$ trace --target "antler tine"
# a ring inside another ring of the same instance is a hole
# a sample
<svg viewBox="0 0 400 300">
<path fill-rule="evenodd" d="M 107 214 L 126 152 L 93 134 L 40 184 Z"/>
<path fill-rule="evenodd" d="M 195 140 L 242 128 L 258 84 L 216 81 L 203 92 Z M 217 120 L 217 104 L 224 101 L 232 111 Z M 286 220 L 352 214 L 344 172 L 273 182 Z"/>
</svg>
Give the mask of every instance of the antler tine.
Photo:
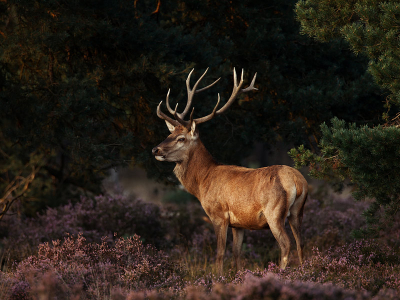
<svg viewBox="0 0 400 300">
<path fill-rule="evenodd" d="M 238 85 L 237 82 L 237 74 L 235 69 L 235 67 L 233 71 L 234 75 L 234 84 L 232 93 L 230 97 L 223 107 L 219 109 L 216 113 L 216 115 L 222 114 L 224 112 L 228 109 L 240 93 L 244 91 L 242 90 L 241 89 L 241 88 L 244 82 L 244 71 L 242 68 L 241 79 Z"/>
<path fill-rule="evenodd" d="M 174 113 L 174 109 L 173 111 L 169 104 L 169 100 L 170 88 L 167 93 L 166 100 L 166 105 L 168 110 L 170 114 L 173 114 Z"/>
<path fill-rule="evenodd" d="M 163 101 L 161 101 L 157 107 L 157 116 L 162 119 L 169 122 L 170 123 L 176 126 L 179 125 L 178 121 L 173 119 L 166 115 L 161 111 L 161 108 L 160 108 Z"/>
<path fill-rule="evenodd" d="M 258 89 L 254 87 L 255 82 L 257 74 L 256 72 L 252 80 L 250 86 L 244 89 L 243 88 L 241 92 L 243 93 L 254 90 L 258 90 Z"/>
<path fill-rule="evenodd" d="M 220 79 L 221 78 L 219 78 L 211 84 L 205 87 L 198 90 L 197 89 L 197 88 L 199 84 L 206 74 L 209 68 L 207 68 L 200 78 L 197 80 L 192 89 L 190 86 L 190 79 L 194 69 L 190 72 L 187 78 L 186 82 L 188 98 L 186 106 L 183 112 L 178 115 L 183 119 L 188 112 L 192 104 L 193 97 L 195 93 L 198 93 L 208 89 L 215 85 Z"/>
<path fill-rule="evenodd" d="M 212 112 L 212 113 L 206 116 L 201 118 L 195 119 L 196 124 L 204 123 L 205 122 L 212 119 L 215 115 L 220 102 L 220 95 L 218 92 L 218 98 L 217 103 Z"/>
<path fill-rule="evenodd" d="M 234 89 L 237 85 L 237 74 L 234 66 L 233 73 L 234 85 Z"/>
<path fill-rule="evenodd" d="M 172 113 L 172 114 L 177 121 L 182 125 L 186 127 L 187 127 L 189 123 L 188 121 L 184 121 L 179 115 L 177 112 L 178 103 L 177 102 L 175 109 Z"/>
<path fill-rule="evenodd" d="M 188 127 L 191 127 L 193 120 L 194 108 L 194 106 L 190 115 L 190 118 L 188 123 Z"/>
<path fill-rule="evenodd" d="M 189 110 L 191 106 L 193 97 L 196 91 L 198 85 L 207 72 L 209 68 L 207 68 L 203 74 L 197 81 L 193 87 L 192 89 L 190 86 L 190 80 L 191 76 L 194 71 L 194 67 L 189 74 L 186 80 L 187 93 L 188 97 L 186 106 L 183 112 L 179 114 L 182 119 L 183 119 Z"/>
<path fill-rule="evenodd" d="M 211 84 L 205 87 L 198 90 L 197 89 L 195 93 L 199 93 L 210 88 L 218 82 L 221 78 L 221 77 L 219 78 Z"/>
<path fill-rule="evenodd" d="M 170 107 L 169 100 L 170 88 L 167 93 L 166 100 L 166 105 L 168 110 L 170 114 L 174 116 L 176 120 L 177 121 L 182 125 L 187 126 L 190 122 L 182 120 L 184 119 L 182 118 L 181 118 L 179 113 L 177 113 L 178 102 L 176 105 L 174 110 Z M 193 111 L 191 114 L 191 120 L 193 116 Z"/>
</svg>

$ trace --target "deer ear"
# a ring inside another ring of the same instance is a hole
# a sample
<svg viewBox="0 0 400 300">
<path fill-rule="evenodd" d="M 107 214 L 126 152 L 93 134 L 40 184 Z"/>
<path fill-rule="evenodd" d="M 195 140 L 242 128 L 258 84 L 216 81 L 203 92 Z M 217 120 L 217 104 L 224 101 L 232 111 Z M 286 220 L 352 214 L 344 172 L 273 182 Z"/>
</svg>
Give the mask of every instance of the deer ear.
<svg viewBox="0 0 400 300">
<path fill-rule="evenodd" d="M 167 126 L 170 132 L 173 133 L 175 129 L 175 126 L 166 120 L 165 121 Z"/>
<path fill-rule="evenodd" d="M 198 132 L 196 126 L 196 122 L 194 121 L 192 121 L 190 135 L 191 133 L 192 138 L 197 139 L 198 135 Z"/>
</svg>

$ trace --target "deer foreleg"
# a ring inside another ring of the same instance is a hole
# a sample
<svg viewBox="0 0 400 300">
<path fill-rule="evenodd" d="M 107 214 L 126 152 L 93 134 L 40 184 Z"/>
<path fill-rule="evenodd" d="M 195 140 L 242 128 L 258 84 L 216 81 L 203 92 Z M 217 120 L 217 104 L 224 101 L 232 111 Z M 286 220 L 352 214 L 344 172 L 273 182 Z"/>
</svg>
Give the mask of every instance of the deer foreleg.
<svg viewBox="0 0 400 300">
<path fill-rule="evenodd" d="M 228 223 L 224 221 L 216 223 L 216 222 L 213 223 L 217 239 L 217 253 L 216 260 L 217 272 L 220 277 L 223 273 L 223 261 L 225 252 L 227 235 Z"/>
<path fill-rule="evenodd" d="M 236 267 L 236 271 L 240 270 L 241 267 L 240 262 L 240 257 L 243 239 L 244 233 L 244 229 L 238 228 L 232 228 L 233 238 L 233 253 L 235 261 Z"/>
</svg>

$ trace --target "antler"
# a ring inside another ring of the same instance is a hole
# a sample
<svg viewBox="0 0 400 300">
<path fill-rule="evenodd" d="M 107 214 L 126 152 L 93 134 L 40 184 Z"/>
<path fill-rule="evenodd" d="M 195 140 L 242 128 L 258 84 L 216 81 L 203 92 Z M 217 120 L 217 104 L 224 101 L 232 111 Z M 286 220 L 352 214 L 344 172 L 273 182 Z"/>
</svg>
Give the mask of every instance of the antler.
<svg viewBox="0 0 400 300">
<path fill-rule="evenodd" d="M 209 68 L 207 68 L 203 74 L 197 81 L 193 87 L 192 89 L 190 86 L 190 79 L 194 69 L 192 69 L 187 78 L 186 83 L 188 98 L 186 106 L 183 112 L 181 113 L 177 113 L 177 114 L 181 120 L 185 117 L 191 106 L 193 97 L 195 93 L 197 93 L 201 92 L 210 88 L 217 83 L 220 79 L 221 78 L 219 78 L 211 84 L 205 87 L 198 90 L 197 89 L 198 86 L 200 82 L 206 74 Z M 166 101 L 168 111 L 172 114 L 174 114 L 174 110 L 172 110 L 169 104 L 169 100 L 170 88 L 167 94 Z"/>
<path fill-rule="evenodd" d="M 178 103 L 173 111 L 169 104 L 169 100 L 170 88 L 168 91 L 166 98 L 166 105 L 169 112 L 174 116 L 175 120 L 169 117 L 162 112 L 160 108 L 162 101 L 159 104 L 157 108 L 157 113 L 158 117 L 167 121 L 175 126 L 180 124 L 186 127 L 190 127 L 193 121 L 193 115 L 194 107 L 191 113 L 189 121 L 184 121 L 184 118 L 191 106 L 194 94 L 201 92 L 211 87 L 217 83 L 221 79 L 219 78 L 211 84 L 201 89 L 197 90 L 198 85 L 208 71 L 208 67 L 203 74 L 198 80 L 193 87 L 194 88 L 190 88 L 190 79 L 194 69 L 190 72 L 186 81 L 187 90 L 188 98 L 186 106 L 182 113 L 177 113 Z M 255 74 L 251 83 L 246 89 L 242 89 L 244 72 L 242 68 L 241 79 L 238 85 L 237 82 L 237 76 L 235 67 L 233 71 L 234 79 L 234 85 L 232 93 L 230 97 L 224 106 L 217 111 L 218 106 L 220 102 L 220 96 L 218 93 L 218 101 L 211 114 L 207 115 L 207 116 L 195 119 L 196 124 L 200 124 L 212 119 L 215 116 L 221 114 L 227 110 L 235 100 L 239 94 L 255 90 L 258 90 L 254 86 L 255 81 L 257 73 Z"/>
<path fill-rule="evenodd" d="M 230 97 L 223 107 L 216 111 L 216 109 L 220 101 L 219 93 L 218 95 L 218 99 L 217 104 L 212 113 L 208 115 L 201 118 L 195 119 L 196 124 L 204 123 L 205 122 L 211 120 L 214 116 L 219 115 L 225 112 L 232 104 L 239 94 L 244 93 L 255 90 L 259 90 L 258 89 L 254 87 L 255 82 L 257 73 L 255 73 L 255 74 L 250 85 L 246 88 L 245 89 L 241 89 L 242 86 L 244 81 L 243 77 L 244 75 L 244 71 L 242 68 L 241 79 L 238 85 L 237 82 L 237 76 L 235 68 L 234 67 L 233 73 L 234 85 L 232 93 Z"/>
<path fill-rule="evenodd" d="M 166 115 L 161 111 L 160 107 L 163 101 L 161 101 L 157 107 L 157 116 L 162 119 L 169 122 L 170 123 L 175 126 L 179 125 L 180 123 L 176 120 L 173 119 Z M 176 114 L 177 104 L 174 112 L 173 110 L 172 113 L 174 115 Z M 167 101 L 168 103 L 168 100 Z M 169 108 L 169 105 L 168 106 Z M 171 110 L 170 111 L 171 113 Z"/>
</svg>

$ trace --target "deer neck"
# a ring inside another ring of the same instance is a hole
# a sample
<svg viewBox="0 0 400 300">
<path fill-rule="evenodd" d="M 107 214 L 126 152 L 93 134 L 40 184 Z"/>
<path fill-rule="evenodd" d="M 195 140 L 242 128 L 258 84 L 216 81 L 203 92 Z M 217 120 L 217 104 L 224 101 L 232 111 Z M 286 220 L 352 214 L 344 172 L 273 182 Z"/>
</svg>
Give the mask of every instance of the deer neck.
<svg viewBox="0 0 400 300">
<path fill-rule="evenodd" d="M 188 192 L 200 199 L 200 190 L 201 186 L 204 182 L 209 173 L 217 164 L 215 160 L 207 150 L 199 138 L 196 146 L 191 149 L 188 156 L 181 162 L 175 165 L 174 172 L 178 179 Z"/>
</svg>

